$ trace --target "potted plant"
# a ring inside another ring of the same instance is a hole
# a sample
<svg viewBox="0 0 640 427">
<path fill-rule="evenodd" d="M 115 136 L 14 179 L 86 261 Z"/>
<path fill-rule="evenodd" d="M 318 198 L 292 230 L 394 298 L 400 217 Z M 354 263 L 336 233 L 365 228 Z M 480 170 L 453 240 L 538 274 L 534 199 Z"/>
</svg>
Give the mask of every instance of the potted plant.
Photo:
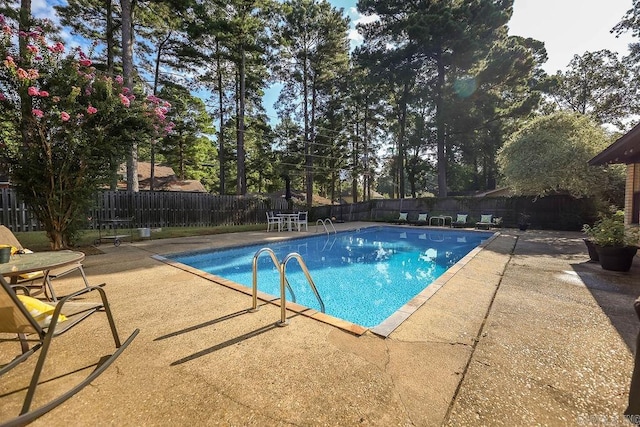
<svg viewBox="0 0 640 427">
<path fill-rule="evenodd" d="M 518 226 L 521 231 L 526 231 L 530 225 L 530 215 L 525 213 L 520 213 L 519 217 Z"/>
<path fill-rule="evenodd" d="M 638 249 L 638 243 L 640 235 L 638 227 L 632 227 L 624 225 L 624 211 L 616 210 L 611 214 L 603 217 L 591 226 L 584 224 L 583 231 L 588 235 L 588 240 L 594 244 L 602 268 L 606 270 L 619 271 L 628 271 L 631 267 L 634 258 Z"/>
</svg>

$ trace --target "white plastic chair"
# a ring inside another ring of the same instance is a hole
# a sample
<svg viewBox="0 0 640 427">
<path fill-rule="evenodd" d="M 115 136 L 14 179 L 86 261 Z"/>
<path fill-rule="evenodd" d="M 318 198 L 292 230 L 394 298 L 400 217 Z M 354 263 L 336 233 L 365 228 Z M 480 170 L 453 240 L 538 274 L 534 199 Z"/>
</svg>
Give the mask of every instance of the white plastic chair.
<svg viewBox="0 0 640 427">
<path fill-rule="evenodd" d="M 267 232 L 272 231 L 274 228 L 276 224 L 279 233 L 282 229 L 282 218 L 275 215 L 274 212 L 267 211 L 266 213 L 267 217 Z"/>
<path fill-rule="evenodd" d="M 302 212 L 298 212 L 298 216 L 296 220 L 295 221 L 295 226 L 297 226 L 298 231 L 301 231 L 302 226 L 304 225 L 305 229 L 305 231 L 308 231 L 308 211 L 304 211 Z"/>
</svg>

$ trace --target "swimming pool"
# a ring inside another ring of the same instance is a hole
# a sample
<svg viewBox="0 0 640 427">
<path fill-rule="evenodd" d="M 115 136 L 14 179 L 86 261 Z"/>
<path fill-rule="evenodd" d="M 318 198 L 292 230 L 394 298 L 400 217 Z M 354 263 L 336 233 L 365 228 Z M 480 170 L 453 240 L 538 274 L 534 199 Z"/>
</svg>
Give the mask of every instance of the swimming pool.
<svg viewBox="0 0 640 427">
<path fill-rule="evenodd" d="M 292 239 L 275 243 L 253 245 L 234 248 L 171 255 L 167 258 L 251 288 L 252 284 L 252 260 L 257 251 L 264 247 L 272 249 L 280 261 L 290 253 L 295 252 L 302 256 L 326 308 L 326 314 L 369 328 L 378 325 L 428 286 L 436 279 L 478 245 L 494 234 L 490 232 L 429 229 L 417 227 L 370 227 L 354 231 Z M 287 277 L 297 303 L 317 310 L 321 307 L 296 260 L 287 263 Z M 258 290 L 277 297 L 280 293 L 279 273 L 270 257 L 264 253 L 258 258 Z M 287 290 L 287 301 L 292 301 L 293 297 Z"/>
</svg>

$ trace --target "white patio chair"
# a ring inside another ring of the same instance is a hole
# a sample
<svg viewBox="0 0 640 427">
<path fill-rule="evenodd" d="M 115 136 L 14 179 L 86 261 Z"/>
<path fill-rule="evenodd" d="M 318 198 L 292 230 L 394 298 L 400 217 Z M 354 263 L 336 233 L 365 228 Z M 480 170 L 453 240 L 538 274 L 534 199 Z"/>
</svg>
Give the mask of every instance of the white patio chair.
<svg viewBox="0 0 640 427">
<path fill-rule="evenodd" d="M 301 231 L 303 224 L 306 232 L 307 230 L 308 232 L 308 211 L 304 211 L 302 212 L 298 212 L 298 216 L 296 220 L 295 218 L 294 226 L 297 227 L 298 231 Z"/>
<path fill-rule="evenodd" d="M 274 212 L 268 211 L 266 212 L 267 218 L 267 232 L 274 230 L 274 229 L 277 224 L 277 229 L 279 233 L 282 229 L 282 218 L 275 215 Z"/>
</svg>

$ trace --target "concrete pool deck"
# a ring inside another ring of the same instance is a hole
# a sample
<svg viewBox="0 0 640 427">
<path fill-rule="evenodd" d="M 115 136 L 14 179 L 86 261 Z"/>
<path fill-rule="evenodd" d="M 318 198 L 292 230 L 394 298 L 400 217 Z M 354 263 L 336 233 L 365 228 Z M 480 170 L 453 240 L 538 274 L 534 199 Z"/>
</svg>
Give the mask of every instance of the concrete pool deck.
<svg viewBox="0 0 640 427">
<path fill-rule="evenodd" d="M 122 338 L 138 327 L 141 332 L 114 365 L 82 391 L 32 425 L 167 425 L 284 426 L 329 425 L 425 426 L 450 425 L 623 425 L 638 326 L 632 303 L 639 294 L 640 261 L 636 259 L 630 273 L 608 272 L 589 262 L 581 233 L 505 230 L 449 277 L 443 286 L 385 338 L 368 332 L 358 336 L 314 319 L 289 312 L 290 325 L 281 329 L 274 324 L 280 317 L 280 307 L 260 301 L 260 311 L 250 314 L 251 297 L 151 258 L 155 255 L 273 240 L 301 235 L 297 233 L 253 232 L 124 243 L 119 247 L 101 244 L 104 254 L 86 257 L 84 264 L 90 283 L 104 283 Z M 33 406 L 59 394 L 90 371 L 101 355 L 110 353 L 105 316 L 98 314 L 54 341 Z M 0 378 L 0 423 L 18 413 L 36 358 L 32 358 Z M 73 276 L 55 286 L 59 295 L 83 286 L 80 278 Z M 9 361 L 18 349 L 16 344 L 4 343 L 0 345 L 0 364 Z M 364 227 L 365 223 L 337 224 L 338 229 Z"/>
</svg>

